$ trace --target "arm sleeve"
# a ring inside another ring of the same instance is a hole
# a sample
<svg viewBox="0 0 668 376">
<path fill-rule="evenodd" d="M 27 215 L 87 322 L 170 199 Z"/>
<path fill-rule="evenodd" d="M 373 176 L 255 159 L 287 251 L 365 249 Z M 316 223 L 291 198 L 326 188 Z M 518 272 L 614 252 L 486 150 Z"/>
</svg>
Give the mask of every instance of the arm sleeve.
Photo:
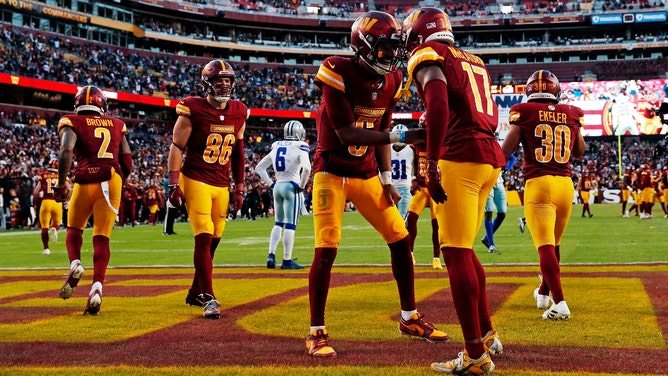
<svg viewBox="0 0 668 376">
<path fill-rule="evenodd" d="M 128 177 L 131 173 L 133 164 L 132 155 L 131 153 L 120 154 L 120 165 L 122 174 L 124 179 Z"/>
<path fill-rule="evenodd" d="M 428 82 L 424 88 L 425 107 L 427 110 L 426 120 L 427 132 L 427 155 L 428 159 L 433 160 L 438 159 L 447 131 L 446 130 L 449 122 L 448 109 L 448 96 L 446 83 L 441 80 L 435 79 Z"/>
<path fill-rule="evenodd" d="M 301 165 L 302 171 L 301 169 L 301 174 L 300 179 L 301 177 L 300 186 L 301 188 L 305 188 L 308 181 L 310 177 L 311 169 L 311 165 L 310 163 L 308 154 L 304 152 L 300 154 Z"/>
<path fill-rule="evenodd" d="M 239 184 L 244 183 L 245 164 L 244 143 L 244 139 L 238 139 L 234 145 L 232 153 L 232 171 L 233 177 L 235 184 Z"/>
<path fill-rule="evenodd" d="M 255 167 L 255 173 L 258 174 L 265 183 L 270 186 L 274 183 L 267 172 L 267 168 L 272 165 L 271 154 L 267 154 Z"/>
<path fill-rule="evenodd" d="M 508 160 L 504 170 L 508 171 L 511 170 L 516 162 L 517 159 L 513 152 L 508 158 Z"/>
</svg>

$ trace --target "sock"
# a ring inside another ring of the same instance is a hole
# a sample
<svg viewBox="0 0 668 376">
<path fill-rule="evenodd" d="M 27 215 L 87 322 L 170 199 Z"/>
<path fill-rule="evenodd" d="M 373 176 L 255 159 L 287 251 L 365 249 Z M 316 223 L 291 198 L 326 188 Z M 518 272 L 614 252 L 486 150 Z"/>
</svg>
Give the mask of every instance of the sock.
<svg viewBox="0 0 668 376">
<path fill-rule="evenodd" d="M 497 212 L 497 214 L 493 222 L 493 232 L 495 233 L 498 229 L 505 219 L 507 213 Z"/>
<path fill-rule="evenodd" d="M 284 249 L 283 254 L 283 260 L 292 260 L 292 254 L 294 242 L 295 230 L 286 228 L 284 231 L 283 238 L 283 245 Z"/>
<path fill-rule="evenodd" d="M 538 248 L 540 267 L 544 282 L 545 282 L 552 293 L 552 297 L 555 304 L 564 300 L 560 276 L 560 267 L 557 259 L 554 245 L 544 245 Z"/>
<path fill-rule="evenodd" d="M 92 286 L 91 287 L 89 295 L 93 293 L 95 290 L 99 290 L 101 294 L 102 292 L 102 283 L 98 281 L 99 282 L 94 282 Z"/>
<path fill-rule="evenodd" d="M 68 227 L 66 234 L 66 245 L 68 256 L 70 261 L 75 260 L 81 260 L 81 250 L 83 241 L 82 237 L 83 231 L 75 228 Z"/>
<path fill-rule="evenodd" d="M 401 310 L 410 311 L 416 309 L 416 305 L 414 291 L 414 272 L 411 252 L 410 251 L 410 236 L 408 235 L 399 241 L 388 245 L 390 249 L 392 270 L 394 278 L 397 284 L 400 300 Z"/>
<path fill-rule="evenodd" d="M 310 332 L 309 334 L 321 329 L 325 329 L 327 328 L 323 325 L 319 326 L 311 326 L 310 328 Z"/>
<path fill-rule="evenodd" d="M 402 310 L 401 313 L 402 318 L 404 321 L 408 321 L 410 320 L 412 315 L 418 312 L 416 309 L 414 310 L 408 311 Z"/>
<path fill-rule="evenodd" d="M 195 275 L 192 287 L 193 291 L 197 291 L 200 293 L 206 293 L 215 297 L 212 286 L 212 272 L 213 268 L 210 250 L 212 234 L 203 233 L 195 236 L 195 246 L 193 259 L 195 270 Z"/>
<path fill-rule="evenodd" d="M 101 235 L 94 235 L 93 238 L 93 262 L 94 270 L 93 281 L 103 283 L 104 281 L 110 257 L 109 238 L 105 236 Z"/>
<path fill-rule="evenodd" d="M 275 254 L 276 249 L 281 237 L 282 229 L 282 224 L 276 223 L 275 223 L 270 234 L 269 245 L 269 254 Z"/>
<path fill-rule="evenodd" d="M 472 257 L 474 253 L 472 249 L 449 247 L 444 247 L 444 253 L 445 261 L 448 273 L 454 304 L 463 334 L 465 342 L 465 347 L 470 357 L 477 358 L 485 351 L 481 340 L 481 329 L 479 317 L 480 287 L 480 282 L 477 269 Z"/>
<path fill-rule="evenodd" d="M 48 233 L 48 228 L 42 228 L 41 231 L 41 238 L 43 246 L 43 249 L 45 249 L 49 248 L 49 243 L 48 245 L 49 240 Z M 4 215 L 2 214 L 0 214 L 0 215 Z"/>
<path fill-rule="evenodd" d="M 486 232 L 486 238 L 488 241 L 490 245 L 494 245 L 494 237 L 493 222 L 490 220 L 485 219 L 484 221 L 484 225 Z"/>
<path fill-rule="evenodd" d="M 434 258 L 439 258 L 440 260 L 441 250 L 438 235 L 439 228 L 437 219 L 433 219 L 431 220 L 432 232 L 432 240 L 433 252 Z"/>
<path fill-rule="evenodd" d="M 310 323 L 311 327 L 324 328 L 325 322 L 325 308 L 331 277 L 331 271 L 337 252 L 337 248 L 316 248 L 312 264 L 309 273 L 309 282 L 308 286 L 309 292 L 310 316 Z"/>
</svg>

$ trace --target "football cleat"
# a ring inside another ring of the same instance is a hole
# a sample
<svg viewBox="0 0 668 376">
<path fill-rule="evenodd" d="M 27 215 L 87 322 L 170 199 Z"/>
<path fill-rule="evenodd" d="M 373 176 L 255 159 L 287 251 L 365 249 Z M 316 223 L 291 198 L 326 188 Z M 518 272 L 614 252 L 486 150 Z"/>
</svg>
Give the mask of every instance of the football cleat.
<svg viewBox="0 0 668 376">
<path fill-rule="evenodd" d="M 49 248 L 45 248 L 42 252 L 43 255 L 49 255 L 51 252 Z"/>
<path fill-rule="evenodd" d="M 204 306 L 204 302 L 201 294 L 198 294 L 193 292 L 189 288 L 187 295 L 185 299 L 185 303 L 191 306 L 195 306 L 202 307 Z"/>
<path fill-rule="evenodd" d="M 494 371 L 495 366 L 487 352 L 483 353 L 479 359 L 471 359 L 465 349 L 464 351 L 459 353 L 457 358 L 443 363 L 437 362 L 432 363 L 431 366 L 432 370 L 439 372 L 448 373 L 456 375 L 481 375 L 490 374 Z"/>
<path fill-rule="evenodd" d="M 96 289 L 90 292 L 87 303 L 86 307 L 83 313 L 85 315 L 98 315 L 99 313 L 102 301 L 102 294 L 101 290 L 96 288 Z"/>
<path fill-rule="evenodd" d="M 52 227 L 48 229 L 48 233 L 49 241 L 54 243 L 58 242 L 58 231 L 53 227 Z"/>
<path fill-rule="evenodd" d="M 315 357 L 330 358 L 334 358 L 338 356 L 334 349 L 330 346 L 328 342 L 329 338 L 328 333 L 326 329 L 318 329 L 311 332 L 306 339 L 306 346 L 308 355 Z"/>
<path fill-rule="evenodd" d="M 270 269 L 275 269 L 275 263 L 276 265 L 275 259 L 275 255 L 273 254 L 269 254 L 267 260 L 267 268 Z"/>
<path fill-rule="evenodd" d="M 204 301 L 203 312 L 203 317 L 210 319 L 219 319 L 221 314 L 219 308 L 221 305 L 212 295 L 204 293 L 205 294 L 200 294 L 200 300 Z"/>
<path fill-rule="evenodd" d="M 490 245 L 488 249 L 488 252 L 491 253 L 495 253 L 496 251 L 496 246 L 494 245 Z"/>
<path fill-rule="evenodd" d="M 78 261 L 72 265 L 67 280 L 61 288 L 59 296 L 63 299 L 69 299 L 74 293 L 78 284 L 84 273 L 84 269 L 79 261 Z"/>
<path fill-rule="evenodd" d="M 503 346 L 500 340 L 496 331 L 491 329 L 483 338 L 483 344 L 485 349 L 488 353 L 493 355 L 497 354 L 501 354 L 503 351 Z"/>
<path fill-rule="evenodd" d="M 542 316 L 543 320 L 568 320 L 571 314 L 568 306 L 564 300 L 560 302 L 552 305 L 549 309 L 544 312 Z"/>
<path fill-rule="evenodd" d="M 538 309 L 545 309 L 549 307 L 552 300 L 550 296 L 548 295 L 543 295 L 539 293 L 539 289 L 542 284 L 543 278 L 541 274 L 539 274 L 540 283 L 539 286 L 534 291 L 533 295 Z"/>
<path fill-rule="evenodd" d="M 488 237 L 483 237 L 481 240 L 482 244 L 487 248 L 491 247 L 490 246 L 490 244 L 487 238 Z"/>
<path fill-rule="evenodd" d="M 432 265 L 433 269 L 438 270 L 444 269 L 441 263 L 441 261 L 439 257 L 434 257 L 432 261 Z"/>
<path fill-rule="evenodd" d="M 419 337 L 429 342 L 444 342 L 449 340 L 449 335 L 435 328 L 431 323 L 426 321 L 423 319 L 424 315 L 420 313 L 413 313 L 408 321 L 401 319 L 399 323 L 399 330 L 402 335 Z"/>
<path fill-rule="evenodd" d="M 519 228 L 521 233 L 524 233 L 525 231 L 526 223 L 526 219 L 522 217 L 520 217 L 519 219 L 518 217 Z"/>
<path fill-rule="evenodd" d="M 302 265 L 298 264 L 293 260 L 283 260 L 281 267 L 281 269 L 303 269 L 306 268 Z"/>
</svg>

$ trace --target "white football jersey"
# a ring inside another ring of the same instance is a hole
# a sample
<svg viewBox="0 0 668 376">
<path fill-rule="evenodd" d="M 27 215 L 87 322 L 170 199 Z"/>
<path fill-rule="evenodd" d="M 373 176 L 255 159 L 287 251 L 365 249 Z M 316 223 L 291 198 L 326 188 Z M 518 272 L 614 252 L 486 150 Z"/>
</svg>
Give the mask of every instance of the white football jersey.
<svg viewBox="0 0 668 376">
<path fill-rule="evenodd" d="M 403 186 L 410 187 L 413 180 L 414 150 L 411 146 L 407 145 L 397 152 L 392 145 L 390 148 L 391 152 L 392 180 L 395 186 Z"/>
<path fill-rule="evenodd" d="M 271 147 L 271 151 L 257 164 L 255 171 L 268 185 L 272 185 L 273 183 L 266 170 L 270 165 L 274 168 L 276 182 L 294 182 L 299 184 L 303 188 L 308 180 L 311 169 L 311 163 L 309 157 L 310 148 L 304 141 L 283 140 L 274 142 Z"/>
</svg>

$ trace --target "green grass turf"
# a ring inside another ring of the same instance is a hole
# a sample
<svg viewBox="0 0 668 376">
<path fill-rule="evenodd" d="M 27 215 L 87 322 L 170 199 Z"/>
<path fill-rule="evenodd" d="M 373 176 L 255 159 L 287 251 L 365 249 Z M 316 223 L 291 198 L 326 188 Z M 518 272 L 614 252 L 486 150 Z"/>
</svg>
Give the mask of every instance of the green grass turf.
<svg viewBox="0 0 668 376">
<path fill-rule="evenodd" d="M 562 243 L 561 264 L 668 262 L 668 250 L 665 246 L 665 235 L 668 228 L 668 219 L 664 219 L 659 206 L 654 207 L 655 219 L 641 221 L 638 217 L 624 218 L 620 216 L 620 205 L 592 205 L 593 218 L 581 218 L 581 205 L 574 205 L 572 218 Z M 179 235 L 163 236 L 161 226 L 152 227 L 145 225 L 135 227 L 115 228 L 112 234 L 110 267 L 135 266 L 191 266 L 194 241 L 189 223 L 176 223 L 175 230 Z M 240 220 L 228 222 L 214 261 L 215 265 L 242 265 L 263 267 L 266 259 L 269 234 L 273 225 L 273 218 L 261 218 L 255 221 Z M 0 233 L 0 268 L 56 268 L 69 266 L 65 246 L 65 232 L 61 230 L 59 242 L 51 244 L 51 255 L 43 255 L 39 230 L 12 230 Z M 336 264 L 390 264 L 389 251 L 381 238 L 357 212 L 344 215 L 342 238 Z M 480 242 L 485 230 L 481 228 L 474 247 L 483 264 L 537 263 L 538 259 L 529 231 L 520 234 L 517 219 L 523 215 L 523 207 L 510 207 L 505 221 L 495 235 L 498 252 L 490 255 Z M 310 265 L 313 252 L 313 216 L 302 216 L 297 230 L 293 255 L 301 264 Z M 430 265 L 432 257 L 428 209 L 421 215 L 415 249 L 415 256 L 418 264 Z M 85 229 L 82 256 L 84 266 L 92 266 L 92 229 Z M 282 257 L 282 245 L 278 245 L 277 260 Z"/>
</svg>

